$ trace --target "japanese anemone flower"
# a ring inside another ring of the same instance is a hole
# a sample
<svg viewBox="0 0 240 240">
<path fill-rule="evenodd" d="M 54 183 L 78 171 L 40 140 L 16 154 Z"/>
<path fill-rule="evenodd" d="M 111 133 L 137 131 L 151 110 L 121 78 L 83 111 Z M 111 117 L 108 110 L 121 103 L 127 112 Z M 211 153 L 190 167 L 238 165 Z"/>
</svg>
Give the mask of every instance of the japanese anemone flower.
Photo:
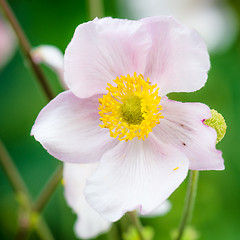
<svg viewBox="0 0 240 240">
<path fill-rule="evenodd" d="M 86 239 L 93 238 L 105 232 L 110 231 L 111 223 L 102 218 L 97 212 L 90 207 L 85 198 L 83 192 L 87 179 L 97 167 L 97 163 L 89 164 L 65 163 L 63 169 L 63 173 L 64 193 L 67 203 L 73 210 L 77 215 L 77 220 L 74 227 L 75 234 L 82 239 Z M 56 47 L 51 45 L 42 45 L 37 47 L 32 50 L 31 54 L 33 58 L 36 63 L 44 63 L 50 67 L 57 74 L 61 84 L 65 88 L 66 84 L 64 83 L 63 74 L 63 55 L 60 50 Z M 167 200 L 148 215 L 145 215 L 145 217 L 151 217 L 160 216 L 164 215 L 170 210 L 171 206 L 170 202 Z"/>
<path fill-rule="evenodd" d="M 65 162 L 90 164 L 97 163 L 97 166 L 87 179 L 84 191 L 87 202 L 104 218 L 109 221 L 115 221 L 122 217 L 125 212 L 137 209 L 143 214 L 147 214 L 164 202 L 186 177 L 188 169 L 197 170 L 224 170 L 224 165 L 221 152 L 215 149 L 217 135 L 214 129 L 205 125 L 203 121 L 211 117 L 210 109 L 206 105 L 199 103 L 183 103 L 170 100 L 165 96 L 170 92 L 193 92 L 204 86 L 210 65 L 208 52 L 202 38 L 194 30 L 182 25 L 172 17 L 151 17 L 136 21 L 107 18 L 96 19 L 78 26 L 72 39 L 66 50 L 64 58 L 64 77 L 69 90 L 60 94 L 41 110 L 32 129 L 31 133 L 51 155 Z"/>
</svg>

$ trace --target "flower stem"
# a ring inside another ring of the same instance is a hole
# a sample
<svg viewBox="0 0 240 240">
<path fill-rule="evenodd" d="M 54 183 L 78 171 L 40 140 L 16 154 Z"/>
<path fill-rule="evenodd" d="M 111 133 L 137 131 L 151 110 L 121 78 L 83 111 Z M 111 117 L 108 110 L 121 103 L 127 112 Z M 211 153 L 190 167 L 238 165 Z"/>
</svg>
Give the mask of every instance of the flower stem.
<svg viewBox="0 0 240 240">
<path fill-rule="evenodd" d="M 0 138 L 0 160 L 3 168 L 14 190 L 17 194 L 20 193 L 24 193 L 29 199 L 30 195 L 24 182 L 16 167 L 7 150 L 1 140 Z"/>
<path fill-rule="evenodd" d="M 41 240 L 52 240 L 54 239 L 47 225 L 42 217 L 39 213 L 47 202 L 55 189 L 61 178 L 62 172 L 62 166 L 57 169 L 51 178 L 48 185 L 44 188 L 43 192 L 40 196 L 36 203 L 37 204 L 32 205 L 32 200 L 29 192 L 15 165 L 3 144 L 0 139 L 0 161 L 9 180 L 11 184 L 17 195 L 22 196 L 26 199 L 25 206 L 25 211 L 28 212 L 30 217 L 34 214 L 38 216 L 35 220 L 35 228 Z M 51 89 L 39 65 L 35 63 L 31 55 L 31 46 L 25 34 L 6 0 L 0 0 L 0 4 L 6 16 L 13 28 L 18 38 L 19 43 L 23 53 L 28 61 L 35 75 L 45 94 L 49 101 L 53 99 L 55 95 Z M 29 231 L 30 226 L 24 231 Z M 27 236 L 26 232 L 22 234 Z"/>
<path fill-rule="evenodd" d="M 128 212 L 128 214 L 133 223 L 136 228 L 136 229 L 138 232 L 140 240 L 145 240 L 144 236 L 143 235 L 143 228 L 139 218 L 136 212 L 137 211 L 131 211 L 133 212 Z"/>
<path fill-rule="evenodd" d="M 22 200 L 20 202 L 22 206 L 23 204 L 23 208 L 27 211 L 29 211 L 25 209 L 30 209 L 31 204 L 32 200 L 29 192 L 22 178 L 13 161 L 4 145 L 0 138 L 0 162 L 9 180 L 18 198 Z M 37 231 L 40 238 L 40 239 L 45 240 L 52 240 L 54 239 L 47 225 L 44 220 L 40 215 L 38 221 L 36 225 L 36 231 Z M 27 235 L 27 234 L 20 231 L 21 232 L 20 236 L 16 236 L 19 238 L 23 239 L 23 235 Z M 23 231 L 27 231 L 26 227 Z"/>
<path fill-rule="evenodd" d="M 184 233 L 184 231 L 186 227 L 191 220 L 192 215 L 195 201 L 197 189 L 199 173 L 200 172 L 196 170 L 192 170 L 191 172 L 190 170 L 190 175 L 187 192 L 186 197 L 185 204 L 182 216 L 179 227 L 178 234 L 176 240 L 181 240 L 182 237 Z"/>
<path fill-rule="evenodd" d="M 113 223 L 111 228 L 109 232 L 108 233 L 108 240 L 114 240 L 112 239 L 116 240 L 120 240 L 122 239 L 121 236 L 121 232 L 118 225 L 120 223 L 116 222 L 114 223 Z"/>
<path fill-rule="evenodd" d="M 6 0 L 0 0 L 0 5 L 2 8 L 6 16 L 13 28 L 16 34 L 19 41 L 19 43 L 23 53 L 28 61 L 33 71 L 45 93 L 48 99 L 49 100 L 53 99 L 55 95 L 51 90 L 45 77 L 41 69 L 38 64 L 35 63 L 31 55 L 31 46 L 26 36 L 9 5 Z"/>
<path fill-rule="evenodd" d="M 40 239 L 45 240 L 54 240 L 54 238 L 51 232 L 50 231 L 48 226 L 44 220 L 43 217 L 39 216 L 38 222 L 36 224 L 35 229 Z"/>
<path fill-rule="evenodd" d="M 89 16 L 90 20 L 92 20 L 96 17 L 101 18 L 104 16 L 104 13 L 103 0 L 88 0 L 87 3 L 88 1 Z"/>
<path fill-rule="evenodd" d="M 55 190 L 59 183 L 62 178 L 63 165 L 61 164 L 55 171 L 50 178 L 46 184 L 44 188 L 40 194 L 37 200 L 33 205 L 32 210 L 34 212 L 41 212 L 44 207 L 48 201 Z"/>
</svg>

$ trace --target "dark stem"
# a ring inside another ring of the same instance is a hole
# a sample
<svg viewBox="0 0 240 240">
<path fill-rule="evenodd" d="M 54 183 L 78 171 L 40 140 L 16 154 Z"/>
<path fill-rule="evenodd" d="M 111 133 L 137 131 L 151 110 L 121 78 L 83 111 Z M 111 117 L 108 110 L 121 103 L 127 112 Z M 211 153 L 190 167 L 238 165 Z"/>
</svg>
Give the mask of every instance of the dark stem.
<svg viewBox="0 0 240 240">
<path fill-rule="evenodd" d="M 128 216 L 129 214 L 131 221 L 132 219 L 132 222 L 136 228 L 137 231 L 139 235 L 140 240 L 145 240 L 144 236 L 143 235 L 143 228 L 139 218 L 136 212 L 137 211 L 131 211 L 133 212 L 128 212 Z"/>
<path fill-rule="evenodd" d="M 62 178 L 63 165 L 61 164 L 55 171 L 46 184 L 39 196 L 37 200 L 33 205 L 32 210 L 34 212 L 41 212 L 44 207 L 52 195 L 59 183 Z"/>
<path fill-rule="evenodd" d="M 119 224 L 118 222 L 114 222 L 112 225 L 112 226 L 109 232 L 108 233 L 108 240 L 122 240 L 121 234 L 121 230 L 119 228 L 118 224 Z"/>
<path fill-rule="evenodd" d="M 0 0 L 0 6 L 2 7 L 3 11 L 13 28 L 16 34 L 19 41 L 19 43 L 23 53 L 28 60 L 31 67 L 33 71 L 45 93 L 49 101 L 55 97 L 55 95 L 51 90 L 45 77 L 39 65 L 34 62 L 32 57 L 31 54 L 31 46 L 25 34 L 12 11 L 9 5 L 6 1 L 7 0 Z"/>
<path fill-rule="evenodd" d="M 34 226 L 41 240 L 52 240 L 54 239 L 47 225 L 44 220 L 39 213 L 32 212 L 32 209 L 40 211 L 47 202 L 57 185 L 60 180 L 60 176 L 62 172 L 61 167 L 57 169 L 55 173 L 50 182 L 50 186 L 45 187 L 45 191 L 49 193 L 44 195 L 37 201 L 35 205 L 31 208 L 32 200 L 27 188 L 24 183 L 18 171 L 9 155 L 1 141 L 0 142 L 0 159 L 7 176 L 15 191 L 17 195 L 23 195 L 26 200 L 24 209 L 26 214 L 28 212 L 31 219 L 32 214 L 37 214 L 38 216 Z M 45 77 L 39 65 L 34 62 L 31 53 L 31 46 L 25 34 L 12 11 L 8 3 L 4 0 L 0 0 L 0 4 L 6 16 L 13 28 L 18 38 L 19 43 L 23 53 L 27 59 L 37 79 L 49 101 L 55 97 L 55 94 L 51 90 Z M 19 235 L 20 239 L 29 235 L 25 232 L 21 232 L 20 228 Z M 29 231 L 30 226 L 24 231 Z M 21 225 L 21 218 L 20 223 Z"/>
<path fill-rule="evenodd" d="M 87 0 L 89 12 L 89 16 L 90 20 L 92 20 L 96 17 L 101 18 L 104 16 L 104 13 L 103 0 Z"/>
<path fill-rule="evenodd" d="M 30 220 L 30 218 L 26 219 L 27 214 L 30 212 L 30 208 L 32 200 L 29 192 L 22 178 L 13 161 L 4 145 L 0 138 L 0 162 L 6 174 L 6 175 L 14 190 L 18 199 L 19 199 L 20 204 L 24 211 L 24 214 L 20 214 L 20 220 L 19 218 L 20 228 L 16 237 L 18 239 L 23 239 L 27 237 L 29 229 L 27 229 L 25 223 L 29 224 Z M 37 232 L 38 232 L 39 237 L 43 240 L 52 240 L 54 239 L 48 227 L 43 218 L 39 214 L 38 220 L 35 227 Z"/>
<path fill-rule="evenodd" d="M 18 194 L 24 193 L 29 199 L 30 195 L 24 182 L 16 167 L 7 150 L 0 139 L 0 161 L 5 172 L 15 192 Z"/>
</svg>

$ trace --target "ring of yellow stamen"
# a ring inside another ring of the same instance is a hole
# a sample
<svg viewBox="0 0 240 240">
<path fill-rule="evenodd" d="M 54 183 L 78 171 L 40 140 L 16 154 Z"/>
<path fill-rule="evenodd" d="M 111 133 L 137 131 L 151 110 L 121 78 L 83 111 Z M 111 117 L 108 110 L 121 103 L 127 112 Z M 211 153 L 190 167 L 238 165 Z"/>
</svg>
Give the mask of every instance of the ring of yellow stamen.
<svg viewBox="0 0 240 240">
<path fill-rule="evenodd" d="M 157 84 L 151 85 L 149 78 L 145 81 L 142 75 L 137 75 L 135 72 L 133 77 L 129 75 L 118 77 L 113 81 L 117 86 L 112 86 L 109 82 L 107 87 L 108 93 L 98 100 L 100 104 L 99 109 L 102 123 L 100 127 L 109 129 L 111 137 L 117 138 L 121 141 L 124 140 L 126 141 L 131 140 L 135 137 L 144 140 L 148 137 L 149 132 L 152 132 L 152 128 L 159 124 L 162 117 L 160 110 L 163 108 L 159 105 L 161 98 L 158 94 Z"/>
</svg>

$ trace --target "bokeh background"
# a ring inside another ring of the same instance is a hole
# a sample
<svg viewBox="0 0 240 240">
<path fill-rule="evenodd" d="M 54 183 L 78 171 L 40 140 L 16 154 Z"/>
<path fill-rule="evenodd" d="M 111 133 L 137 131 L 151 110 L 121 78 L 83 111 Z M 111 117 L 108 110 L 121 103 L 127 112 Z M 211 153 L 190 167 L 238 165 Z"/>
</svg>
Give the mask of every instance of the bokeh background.
<svg viewBox="0 0 240 240">
<path fill-rule="evenodd" d="M 9 2 L 33 46 L 44 44 L 56 45 L 63 52 L 71 39 L 76 26 L 91 19 L 97 15 L 134 19 L 146 16 L 163 14 L 167 15 L 174 14 L 181 21 L 189 25 L 193 24 L 204 35 L 209 47 L 211 59 L 211 67 L 207 84 L 200 90 L 194 93 L 187 93 L 170 94 L 169 97 L 176 100 L 196 102 L 203 102 L 222 113 L 225 118 L 228 127 L 226 136 L 217 146 L 223 153 L 226 169 L 222 171 L 209 171 L 201 172 L 194 214 L 192 223 L 200 235 L 199 240 L 235 240 L 240 239 L 240 123 L 240 40 L 239 34 L 240 18 L 240 1 L 208 1 L 186 0 L 182 1 L 144 0 L 107 0 L 103 1 L 95 0 L 89 1 L 85 0 L 10 0 Z M 50 156 L 34 138 L 30 136 L 30 130 L 41 108 L 48 103 L 32 72 L 28 67 L 18 46 L 16 46 L 16 51 L 11 60 L 0 69 L 0 137 L 10 153 L 33 197 L 36 198 L 50 176 L 59 163 L 56 159 Z M 53 234 L 56 239 L 77 239 L 73 231 L 73 227 L 76 217 L 67 205 L 63 196 L 63 188 L 60 184 L 43 211 L 44 216 Z M 0 166 L 0 239 L 13 239 L 17 230 L 19 203 L 4 172 Z M 178 226 L 184 201 L 187 184 L 186 179 L 183 184 L 174 192 L 170 198 L 172 209 L 166 216 L 149 219 L 142 219 L 143 225 L 150 225 L 154 227 L 155 239 L 170 239 L 170 232 Z M 57 95 L 62 89 L 54 72 L 42 64 L 43 69 L 47 76 L 54 91 Z M 38 239 L 37 234 L 32 234 L 31 239 Z M 107 239 L 105 234 L 96 239 Z M 98 7 L 102 5 L 102 13 Z"/>
</svg>

